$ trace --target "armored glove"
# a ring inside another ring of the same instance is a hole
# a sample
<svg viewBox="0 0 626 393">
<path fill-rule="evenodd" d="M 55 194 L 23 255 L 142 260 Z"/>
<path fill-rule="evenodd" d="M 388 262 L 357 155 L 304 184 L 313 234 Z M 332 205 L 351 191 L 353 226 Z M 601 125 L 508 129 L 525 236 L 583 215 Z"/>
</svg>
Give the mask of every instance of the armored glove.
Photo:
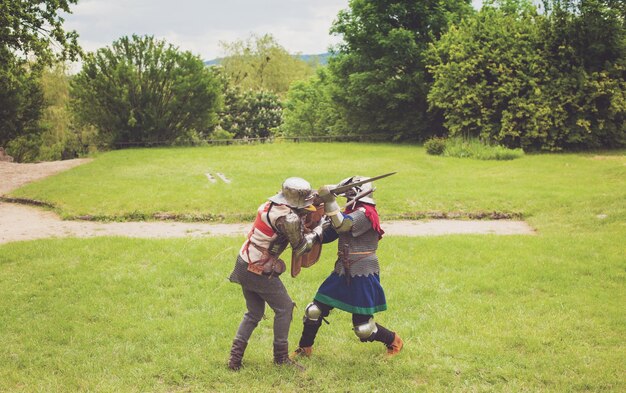
<svg viewBox="0 0 626 393">
<path fill-rule="evenodd" d="M 336 201 L 335 195 L 329 190 L 335 186 L 330 185 L 326 185 L 319 188 L 318 193 L 319 197 L 323 200 L 325 213 L 327 216 L 331 217 L 339 214 L 340 210 L 339 206 Z"/>
<path fill-rule="evenodd" d="M 321 231 L 319 234 L 315 232 L 311 232 L 304 235 L 302 240 L 297 247 L 293 249 L 294 253 L 298 256 L 310 251 L 312 247 L 315 242 L 321 242 Z M 321 230 L 321 225 L 314 229 L 320 228 Z"/>
<path fill-rule="evenodd" d="M 343 214 L 341 214 L 339 205 L 336 200 L 335 195 L 329 190 L 336 187 L 327 185 L 321 187 L 318 191 L 319 196 L 324 202 L 324 206 L 325 214 L 329 217 L 334 228 L 339 232 L 346 232 L 350 230 L 352 222 L 351 220 L 344 220 Z"/>
</svg>

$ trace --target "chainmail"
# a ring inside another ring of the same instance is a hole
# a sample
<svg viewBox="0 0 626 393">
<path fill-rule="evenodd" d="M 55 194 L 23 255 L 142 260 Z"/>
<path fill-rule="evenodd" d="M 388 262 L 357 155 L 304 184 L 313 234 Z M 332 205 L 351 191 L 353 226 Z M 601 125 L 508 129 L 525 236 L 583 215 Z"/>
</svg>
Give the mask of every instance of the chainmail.
<svg viewBox="0 0 626 393">
<path fill-rule="evenodd" d="M 338 253 L 339 255 L 334 268 L 335 273 L 341 275 L 345 274 L 344 266 L 342 260 L 342 252 L 347 244 L 350 254 L 349 260 L 352 262 L 350 269 L 350 277 L 367 276 L 373 274 L 378 274 L 380 270 L 377 256 L 375 252 L 377 248 L 379 239 L 379 234 L 372 228 L 371 223 L 364 212 L 357 210 L 349 215 L 353 220 L 353 225 L 351 231 L 339 234 L 338 247 Z M 352 254 L 355 253 L 365 253 L 370 252 L 372 254 Z"/>
</svg>

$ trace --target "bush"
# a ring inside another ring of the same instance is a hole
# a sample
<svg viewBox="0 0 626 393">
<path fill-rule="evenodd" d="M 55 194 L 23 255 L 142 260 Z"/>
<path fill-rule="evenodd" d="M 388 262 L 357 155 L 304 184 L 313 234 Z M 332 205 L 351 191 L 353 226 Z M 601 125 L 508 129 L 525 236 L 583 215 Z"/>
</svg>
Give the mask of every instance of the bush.
<svg viewBox="0 0 626 393">
<path fill-rule="evenodd" d="M 446 148 L 446 141 L 444 138 L 434 137 L 427 140 L 424 144 L 427 153 L 431 155 L 442 155 Z"/>
<path fill-rule="evenodd" d="M 261 90 L 257 91 L 250 90 L 243 92 L 237 87 L 226 86 L 224 93 L 224 105 L 223 110 L 219 115 L 220 118 L 218 127 L 232 135 L 235 139 L 248 138 L 266 138 L 272 136 L 277 128 L 282 124 L 282 107 L 278 96 L 270 91 L 265 91 Z"/>
<path fill-rule="evenodd" d="M 188 51 L 180 51 L 175 47 L 151 36 L 122 37 L 109 46 L 85 55 L 82 69 L 71 81 L 72 108 L 80 125 L 89 125 L 97 128 L 101 139 L 113 145 L 122 145 L 130 143 L 151 144 L 173 143 L 179 137 L 184 141 L 193 140 L 195 131 L 201 136 L 211 131 L 217 123 L 217 112 L 221 106 L 221 95 L 218 81 L 199 58 Z"/>
<path fill-rule="evenodd" d="M 539 13 L 533 1 L 490 1 L 474 16 L 453 27 L 437 41 L 432 44 L 426 58 L 433 80 L 428 96 L 430 108 L 442 112 L 448 135 L 455 137 L 476 137 L 509 147 L 520 147 L 526 150 L 543 150 L 556 151 L 566 149 L 623 147 L 626 143 L 626 71 L 624 64 L 626 53 L 626 30 L 612 3 L 607 1 L 564 1 L 550 0 L 543 3 L 554 5 L 554 11 L 546 14 Z"/>
<path fill-rule="evenodd" d="M 498 145 L 488 145 L 475 138 L 466 139 L 460 138 L 450 138 L 445 141 L 445 156 L 465 158 L 471 158 L 485 160 L 510 160 L 522 157 L 524 155 L 524 151 L 520 148 L 516 149 L 511 149 Z"/>
<path fill-rule="evenodd" d="M 216 140 L 230 140 L 234 138 L 234 134 L 227 131 L 223 129 L 219 126 L 217 126 L 212 132 L 209 136 L 209 139 Z"/>
<path fill-rule="evenodd" d="M 207 145 L 207 143 L 199 132 L 194 129 L 190 129 L 182 132 L 182 134 L 177 137 L 172 143 L 172 145 L 177 146 L 202 146 Z"/>
</svg>

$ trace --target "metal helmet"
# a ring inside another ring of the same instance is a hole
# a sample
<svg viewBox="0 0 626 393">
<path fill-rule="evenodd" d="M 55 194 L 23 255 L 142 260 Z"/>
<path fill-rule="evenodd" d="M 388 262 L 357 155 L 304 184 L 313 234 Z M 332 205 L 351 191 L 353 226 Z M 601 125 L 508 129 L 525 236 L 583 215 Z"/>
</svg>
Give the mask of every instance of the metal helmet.
<svg viewBox="0 0 626 393">
<path fill-rule="evenodd" d="M 274 203 L 287 205 L 293 208 L 306 208 L 313 204 L 315 193 L 311 188 L 310 183 L 300 177 L 290 177 L 283 182 L 281 191 L 268 199 Z"/>
<path fill-rule="evenodd" d="M 344 195 L 349 201 L 351 200 L 360 193 L 369 191 L 373 189 L 373 182 L 368 182 L 354 187 L 344 193 Z M 341 181 L 337 186 L 341 186 L 367 179 L 369 177 L 355 175 L 355 176 L 347 178 Z M 376 204 L 373 198 L 373 191 L 367 195 L 359 199 L 359 201 L 370 204 L 374 205 Z"/>
</svg>

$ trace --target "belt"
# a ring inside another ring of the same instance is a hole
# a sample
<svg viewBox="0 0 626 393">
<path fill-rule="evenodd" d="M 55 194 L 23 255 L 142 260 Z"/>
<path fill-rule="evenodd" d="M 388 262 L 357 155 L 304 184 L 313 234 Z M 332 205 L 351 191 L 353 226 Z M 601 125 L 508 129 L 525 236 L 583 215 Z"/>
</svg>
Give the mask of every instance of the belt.
<svg viewBox="0 0 626 393">
<path fill-rule="evenodd" d="M 347 285 L 349 286 L 351 282 L 351 274 L 350 270 L 352 265 L 367 257 L 367 256 L 375 253 L 375 250 L 366 251 L 358 252 L 349 252 L 349 247 L 346 243 L 344 246 L 343 253 L 341 250 L 338 254 L 343 266 Z M 360 255 L 360 257 L 354 260 L 350 261 L 349 255 Z"/>
<path fill-rule="evenodd" d="M 283 273 L 269 272 L 262 272 L 263 277 L 264 276 L 267 276 L 271 278 L 272 277 L 278 277 Z"/>
</svg>

